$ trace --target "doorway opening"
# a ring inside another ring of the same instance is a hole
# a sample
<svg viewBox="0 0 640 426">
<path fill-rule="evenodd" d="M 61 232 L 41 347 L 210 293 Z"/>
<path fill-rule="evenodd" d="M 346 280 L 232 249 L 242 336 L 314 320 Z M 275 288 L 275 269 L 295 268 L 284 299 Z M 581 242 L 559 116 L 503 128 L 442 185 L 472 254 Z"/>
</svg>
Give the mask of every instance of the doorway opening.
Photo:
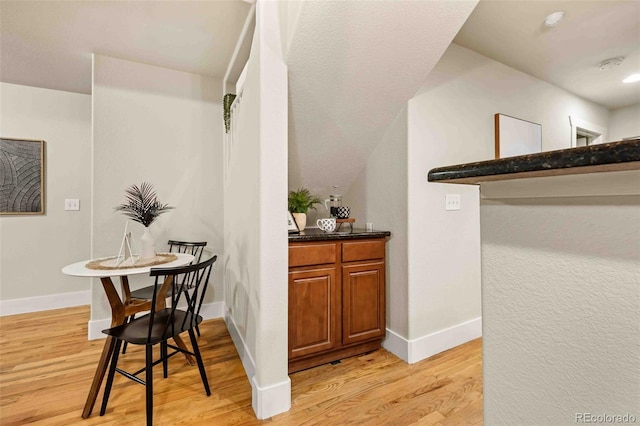
<svg viewBox="0 0 640 426">
<path fill-rule="evenodd" d="M 602 135 L 596 132 L 588 130 L 578 127 L 576 129 L 576 147 L 586 146 L 593 145 L 595 140 L 596 142 Z"/>
<path fill-rule="evenodd" d="M 577 147 L 595 145 L 606 141 L 606 133 L 607 129 L 603 127 L 574 116 L 569 116 L 569 120 L 571 128 L 571 147 Z"/>
</svg>

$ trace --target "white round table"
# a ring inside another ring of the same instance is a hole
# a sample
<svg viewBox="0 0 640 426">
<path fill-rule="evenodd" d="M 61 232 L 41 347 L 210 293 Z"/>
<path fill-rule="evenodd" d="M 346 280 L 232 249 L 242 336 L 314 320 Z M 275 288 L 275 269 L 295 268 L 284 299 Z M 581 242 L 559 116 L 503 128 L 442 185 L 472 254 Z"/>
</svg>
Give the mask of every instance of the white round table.
<svg viewBox="0 0 640 426">
<path fill-rule="evenodd" d="M 102 259 L 85 260 L 62 267 L 62 273 L 72 276 L 100 278 L 104 290 L 108 298 L 112 313 L 111 327 L 123 324 L 126 318 L 137 313 L 149 310 L 151 305 L 151 301 L 139 301 L 131 299 L 128 277 L 130 275 L 148 274 L 152 268 L 170 268 L 184 266 L 192 262 L 195 257 L 189 254 L 181 253 L 170 253 L 178 258 L 166 263 L 137 267 L 126 267 L 103 269 L 93 269 L 86 266 L 90 263 Z M 86 419 L 90 416 L 115 346 L 115 339 L 111 336 L 107 336 L 105 343 L 83 411 L 82 417 Z M 120 277 L 124 300 L 121 299 L 112 281 L 111 277 Z M 174 338 L 178 347 L 186 350 L 186 346 L 179 335 Z M 186 356 L 189 364 L 193 365 L 193 361 L 190 356 Z M 159 302 L 164 303 L 164 298 L 160 298 Z"/>
<path fill-rule="evenodd" d="M 148 266 L 134 267 L 126 267 L 114 269 L 93 269 L 86 267 L 89 263 L 100 259 L 95 259 L 82 261 L 68 265 L 62 268 L 62 273 L 72 276 L 85 277 L 93 277 L 97 278 L 134 275 L 139 274 L 148 274 L 152 268 L 167 268 L 183 266 L 188 264 L 194 260 L 194 256 L 189 254 L 181 253 L 170 253 L 178 258 L 171 262 Z"/>
</svg>

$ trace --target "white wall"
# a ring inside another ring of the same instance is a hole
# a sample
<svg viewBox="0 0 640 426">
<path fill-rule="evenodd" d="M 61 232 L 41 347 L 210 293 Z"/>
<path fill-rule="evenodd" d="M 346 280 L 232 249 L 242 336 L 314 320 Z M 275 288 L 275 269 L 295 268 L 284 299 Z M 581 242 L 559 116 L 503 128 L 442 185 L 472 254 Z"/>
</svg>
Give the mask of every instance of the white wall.
<svg viewBox="0 0 640 426">
<path fill-rule="evenodd" d="M 610 173 L 598 173 L 581 186 L 581 176 L 530 179 L 482 184 L 482 194 L 489 193 L 494 198 L 482 200 L 481 211 L 482 239 L 484 421 L 492 425 L 575 425 L 577 413 L 620 415 L 633 414 L 639 420 L 640 374 L 640 268 L 640 195 L 615 196 L 619 187 L 626 193 L 632 181 L 635 194 L 640 193 L 640 172 L 622 172 L 618 179 L 599 184 Z M 565 191 L 554 198 L 516 198 L 536 179 L 538 194 Z M 592 192 L 595 186 L 611 195 L 577 196 L 578 191 Z"/>
<path fill-rule="evenodd" d="M 408 304 L 407 253 L 408 240 L 407 231 L 407 206 L 408 200 L 407 177 L 407 109 L 405 106 L 399 113 L 369 158 L 365 168 L 358 176 L 345 195 L 344 204 L 352 207 L 352 217 L 357 218 L 357 226 L 363 228 L 366 222 L 372 222 L 375 229 L 390 231 L 392 235 L 387 244 L 386 293 L 387 306 L 386 317 L 388 334 L 385 347 L 395 353 L 402 350 L 392 346 L 396 335 L 406 337 L 408 333 L 408 323 L 407 308 Z"/>
<path fill-rule="evenodd" d="M 228 310 L 226 320 L 252 386 L 252 405 L 257 417 L 263 419 L 288 410 L 291 402 L 287 350 L 288 322 L 288 289 L 287 284 L 288 260 L 286 223 L 284 219 L 287 196 L 287 69 L 282 59 L 278 3 L 274 2 L 258 2 L 256 9 L 256 25 L 251 51 L 246 70 L 244 89 L 238 107 L 232 117 L 233 137 L 226 149 L 225 157 L 229 159 L 224 185 L 224 237 L 226 252 L 223 260 L 225 275 L 225 291 Z"/>
<path fill-rule="evenodd" d="M 402 131 L 390 130 L 386 137 L 393 136 L 397 141 L 386 140 L 368 160 L 366 171 L 361 174 L 347 196 L 355 211 L 376 223 L 388 227 L 395 235 L 406 233 L 407 259 L 390 259 L 391 273 L 389 277 L 392 299 L 388 305 L 389 333 L 385 346 L 407 361 L 414 362 L 481 335 L 479 193 L 477 187 L 459 185 L 427 183 L 426 175 L 430 168 L 494 158 L 494 140 L 493 117 L 495 113 L 502 113 L 542 124 L 543 150 L 569 148 L 571 143 L 570 115 L 606 127 L 609 119 L 608 109 L 586 101 L 558 88 L 452 43 L 414 98 L 409 101 L 407 112 L 406 148 L 402 146 Z M 445 194 L 461 195 L 461 211 L 444 211 Z M 405 208 L 396 206 L 406 189 L 406 230 L 402 229 L 398 215 Z M 393 245 L 401 242 L 391 240 L 389 250 L 393 254 Z"/>
<path fill-rule="evenodd" d="M 63 275 L 60 269 L 68 264 L 90 257 L 91 103 L 91 99 L 88 95 L 0 83 L 0 134 L 4 137 L 45 140 L 45 215 L 13 216 L 0 216 L 0 299 L 2 315 L 71 306 L 89 303 L 89 283 L 83 280 Z M 64 198 L 80 198 L 81 211 L 64 211 Z"/>
<path fill-rule="evenodd" d="M 259 159 L 260 132 L 259 125 L 259 62 L 257 58 L 257 43 L 254 35 L 254 45 L 245 70 L 246 74 L 243 95 L 235 100 L 238 104 L 231 117 L 231 131 L 233 138 L 228 141 L 224 158 L 228 158 L 227 173 L 224 178 L 224 238 L 226 250 L 223 260 L 224 267 L 225 297 L 228 327 L 232 336 L 238 335 L 242 343 L 234 341 L 250 378 L 253 376 L 251 368 L 247 368 L 247 363 L 255 368 L 255 358 L 257 350 L 257 330 L 259 326 L 259 238 L 260 223 L 258 219 L 260 212 Z"/>
<path fill-rule="evenodd" d="M 635 137 L 640 137 L 640 104 L 630 106 L 611 111 L 610 118 L 609 136 L 608 141 L 618 141 L 624 138 Z"/>
<path fill-rule="evenodd" d="M 479 196 L 477 187 L 427 183 L 426 174 L 433 167 L 477 160 L 482 147 L 476 135 L 464 135 L 465 132 L 476 133 L 462 123 L 473 119 L 462 114 L 457 117 L 446 113 L 458 111 L 455 95 L 442 93 L 439 97 L 433 91 L 409 101 L 408 129 L 408 178 L 409 200 L 408 207 L 409 239 L 409 340 L 413 340 L 414 351 L 419 355 L 418 360 L 467 341 L 480 335 L 480 263 Z M 459 211 L 445 211 L 445 194 L 459 194 L 461 198 L 461 207 Z M 431 84 L 431 74 L 425 85 Z M 441 64 L 433 72 L 437 74 Z M 455 87 L 462 83 L 455 81 Z"/>
<path fill-rule="evenodd" d="M 494 113 L 500 113 L 542 124 L 542 150 L 547 151 L 571 147 L 571 129 L 568 116 L 573 116 L 606 128 L 609 123 L 609 112 L 606 108 L 578 97 L 557 87 L 452 43 L 415 98 L 425 104 L 430 104 L 429 117 L 431 122 L 441 121 L 440 127 L 448 130 L 447 135 L 459 139 L 467 139 L 464 145 L 457 149 L 461 156 L 474 160 L 494 159 Z M 439 151 L 452 150 L 447 146 L 443 146 Z"/>
<path fill-rule="evenodd" d="M 571 130 L 568 117 L 575 116 L 604 127 L 608 125 L 608 110 L 598 105 L 588 102 L 554 86 L 511 68 L 457 45 L 452 44 L 409 105 L 409 228 L 410 338 L 416 338 L 480 318 L 480 242 L 478 188 L 473 186 L 427 183 L 425 174 L 433 167 L 490 159 L 494 158 L 494 113 L 501 113 L 542 124 L 542 151 L 571 147 Z M 461 211 L 451 212 L 444 211 L 445 194 L 461 193 Z"/>
<path fill-rule="evenodd" d="M 125 187 L 145 181 L 153 183 L 160 201 L 176 208 L 162 215 L 151 225 L 150 230 L 156 241 L 157 251 L 167 250 L 167 239 L 204 240 L 208 242 L 208 249 L 219 255 L 223 254 L 222 163 L 222 95 L 219 81 L 197 75 L 94 54 L 93 73 L 93 228 L 92 253 L 94 257 L 117 255 L 127 218 L 114 211 L 114 207 L 123 202 Z M 92 321 L 111 317 L 101 285 L 97 281 L 93 286 Z M 223 266 L 220 258 L 214 267 L 206 302 L 223 300 Z M 142 225 L 129 221 L 129 228 L 138 242 L 144 230 Z M 148 284 L 148 277 L 140 277 L 133 285 Z"/>
</svg>

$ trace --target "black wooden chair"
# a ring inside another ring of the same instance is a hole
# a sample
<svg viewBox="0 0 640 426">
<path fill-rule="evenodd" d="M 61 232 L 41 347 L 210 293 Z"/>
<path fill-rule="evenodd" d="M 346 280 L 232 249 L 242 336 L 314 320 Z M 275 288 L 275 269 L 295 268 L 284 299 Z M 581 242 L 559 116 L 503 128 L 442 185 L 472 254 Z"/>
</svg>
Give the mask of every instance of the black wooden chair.
<svg viewBox="0 0 640 426">
<path fill-rule="evenodd" d="M 174 253 L 185 253 L 193 255 L 196 258 L 190 263 L 199 263 L 203 255 L 205 246 L 207 245 L 207 241 L 201 242 L 189 242 L 173 240 L 168 240 L 169 252 Z M 125 305 L 129 305 L 135 300 L 144 300 L 149 301 L 152 299 L 155 287 L 152 285 L 135 290 L 125 295 Z M 127 347 L 127 343 L 125 342 L 122 349 L 122 353 L 125 354 Z M 135 314 L 125 319 L 128 322 L 135 318 Z M 198 326 L 196 326 L 196 331 L 199 337 L 200 335 L 200 331 Z M 185 290 L 190 291 L 192 287 L 189 287 Z M 190 297 L 188 293 L 186 295 L 187 299 Z"/>
<path fill-rule="evenodd" d="M 207 242 L 187 242 L 170 240 L 168 241 L 169 247 L 169 252 L 174 253 L 184 253 L 193 255 L 196 258 L 190 263 L 200 263 Z M 150 300 L 152 299 L 155 287 L 152 285 L 135 290 L 130 293 L 130 299 L 146 300 Z M 187 288 L 189 291 L 191 288 Z"/>
<path fill-rule="evenodd" d="M 149 275 L 155 278 L 151 309 L 149 313 L 124 324 L 102 331 L 115 338 L 115 345 L 105 388 L 100 416 L 105 414 L 115 374 L 117 372 L 132 380 L 145 385 L 146 389 L 146 413 L 147 425 L 152 425 L 153 415 L 153 380 L 152 368 L 159 363 L 163 363 L 163 376 L 167 378 L 168 359 L 179 352 L 187 353 L 195 357 L 207 397 L 211 394 L 207 377 L 193 328 L 203 320 L 199 313 L 208 284 L 213 264 L 217 259 L 216 255 L 202 262 L 178 268 L 153 268 Z M 134 372 L 127 372 L 116 367 L 122 342 L 146 346 L 146 363 L 144 368 Z M 169 339 L 185 331 L 189 333 L 193 353 L 168 343 Z M 160 344 L 160 358 L 154 362 L 152 349 L 155 344 Z M 192 286 L 194 292 L 189 299 L 184 298 L 186 286 Z M 164 307 L 164 298 L 170 295 L 172 299 L 171 307 Z M 136 376 L 145 371 L 145 381 Z M 186 302 L 186 307 L 179 306 Z M 174 352 L 168 353 L 170 347 Z M 175 287 L 175 292 L 170 290 Z"/>
</svg>

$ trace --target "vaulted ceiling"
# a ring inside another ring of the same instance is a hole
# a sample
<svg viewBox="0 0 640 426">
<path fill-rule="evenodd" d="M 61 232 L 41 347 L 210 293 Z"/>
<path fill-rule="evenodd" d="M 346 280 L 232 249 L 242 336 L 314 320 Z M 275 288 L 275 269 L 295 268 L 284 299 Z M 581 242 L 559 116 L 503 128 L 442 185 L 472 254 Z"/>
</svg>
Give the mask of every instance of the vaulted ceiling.
<svg viewBox="0 0 640 426">
<path fill-rule="evenodd" d="M 381 140 L 388 126 L 425 80 L 475 6 L 476 1 L 397 1 L 375 2 L 348 1 L 344 2 L 303 2 L 286 59 L 289 72 L 289 188 L 306 187 L 316 194 L 328 195 L 334 186 L 346 191 L 366 163 L 368 156 Z"/>
</svg>

